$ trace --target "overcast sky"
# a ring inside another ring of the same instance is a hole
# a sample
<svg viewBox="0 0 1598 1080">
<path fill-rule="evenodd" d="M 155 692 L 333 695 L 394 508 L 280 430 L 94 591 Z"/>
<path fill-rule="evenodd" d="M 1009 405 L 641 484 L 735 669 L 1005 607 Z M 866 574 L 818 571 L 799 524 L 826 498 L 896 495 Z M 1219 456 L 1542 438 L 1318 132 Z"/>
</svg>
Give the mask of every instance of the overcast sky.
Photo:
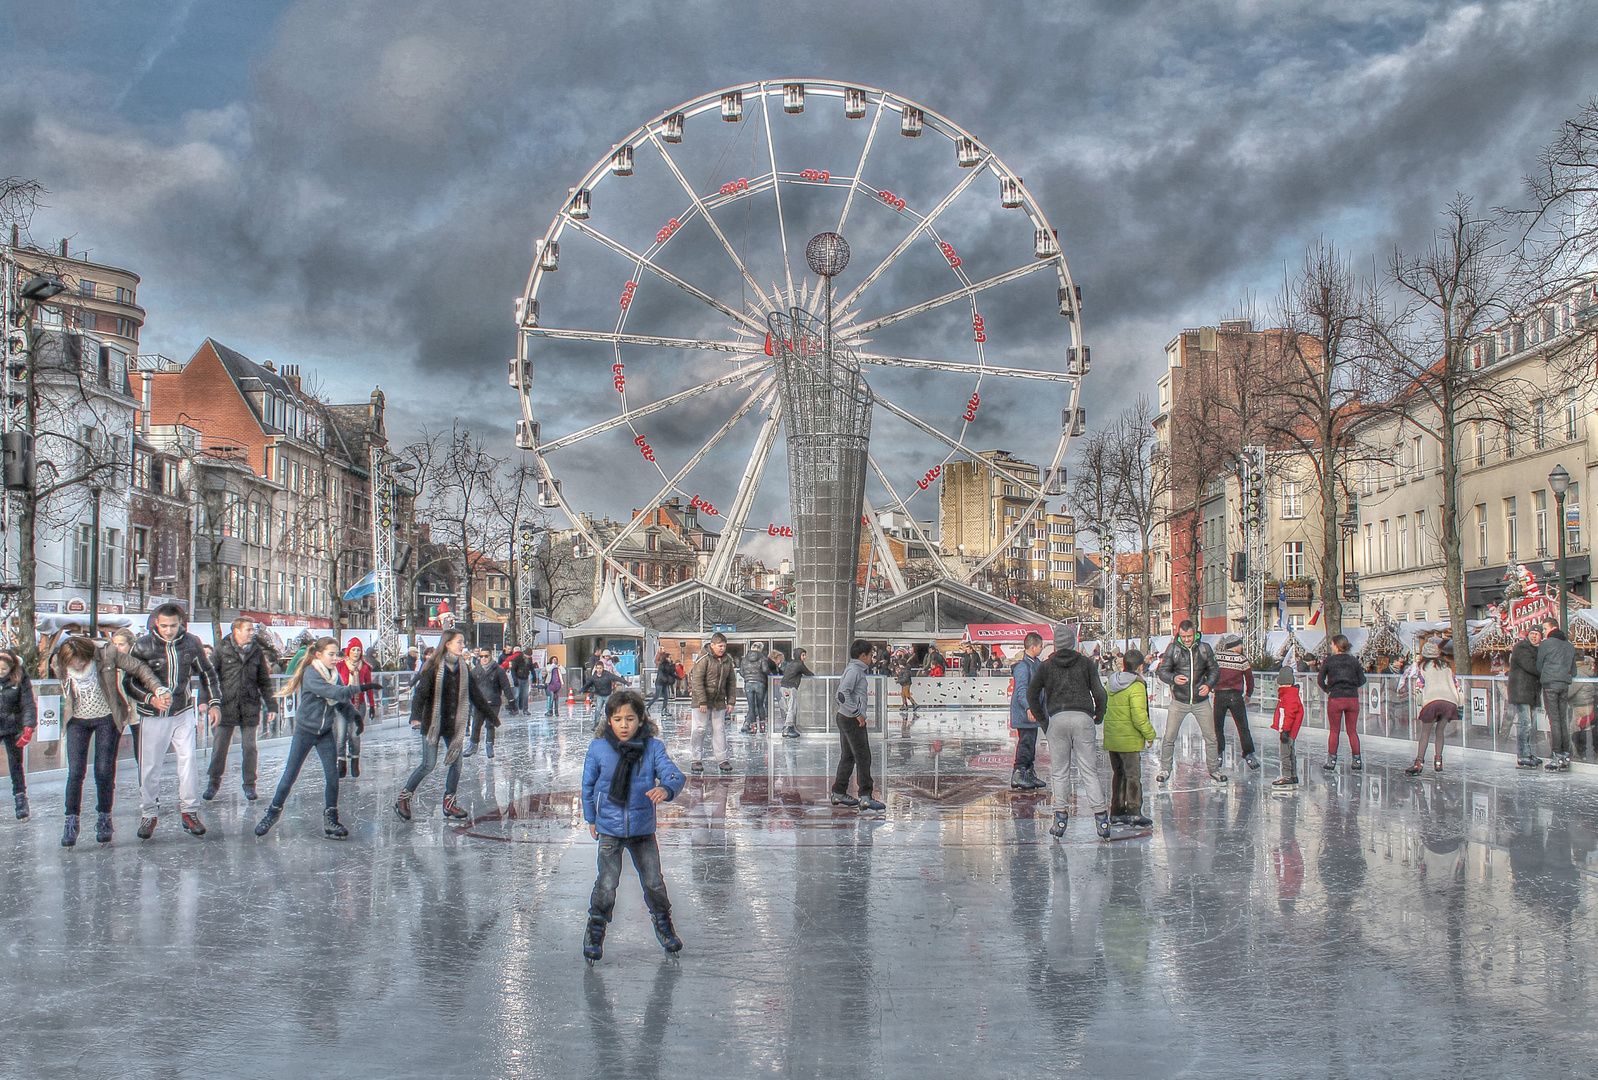
<svg viewBox="0 0 1598 1080">
<path fill-rule="evenodd" d="M 1180 328 L 1228 317 L 1249 294 L 1265 305 L 1307 241 L 1324 234 L 1367 262 L 1424 237 L 1456 190 L 1490 206 L 1519 200 L 1521 179 L 1560 121 L 1598 91 L 1598 23 L 1589 4 L 1557 1 L 1452 5 L 1415 0 L 945 3 L 574 3 L 407 0 L 326 3 L 58 0 L 43 10 L 7 2 L 0 31 L 0 173 L 33 176 L 51 191 L 31 233 L 141 274 L 147 349 L 186 359 L 208 334 L 256 359 L 301 363 L 338 400 L 360 400 L 381 383 L 396 434 L 464 419 L 506 446 L 517 406 L 504 377 L 515 344 L 510 299 L 523 288 L 539 237 L 577 179 L 624 134 L 672 105 L 731 83 L 806 75 L 856 81 L 903 94 L 965 125 L 1028 181 L 1087 297 L 1086 333 L 1096 361 L 1084 395 L 1095 420 L 1154 390 L 1167 340 Z M 658 428 L 663 444 L 699 444 L 707 417 L 691 432 Z M 990 413 L 982 439 L 1027 441 Z M 972 213 L 970 244 L 986 242 L 982 215 Z M 626 267 L 603 290 L 610 305 Z"/>
</svg>

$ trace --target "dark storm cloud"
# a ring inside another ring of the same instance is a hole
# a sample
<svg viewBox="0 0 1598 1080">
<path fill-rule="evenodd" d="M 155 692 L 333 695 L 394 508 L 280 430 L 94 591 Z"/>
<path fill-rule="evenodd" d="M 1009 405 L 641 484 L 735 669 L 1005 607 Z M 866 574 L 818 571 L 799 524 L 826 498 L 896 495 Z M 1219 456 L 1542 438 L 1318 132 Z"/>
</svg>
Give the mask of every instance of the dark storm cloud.
<svg viewBox="0 0 1598 1080">
<path fill-rule="evenodd" d="M 80 56 L 51 52 L 47 38 L 14 38 L 0 82 L 0 150 L 8 172 L 38 176 L 54 193 L 35 226 L 42 237 L 71 233 L 97 257 L 139 269 L 156 346 L 183 357 L 209 332 L 258 357 L 302 359 L 346 397 L 382 381 L 398 422 L 447 426 L 458 415 L 504 436 L 515 414 L 503 366 L 514 349 L 510 298 L 522 290 L 538 236 L 578 176 L 627 130 L 676 102 L 725 84 L 796 73 L 857 80 L 920 100 L 978 133 L 1023 175 L 1054 223 L 1087 301 L 1088 330 L 1098 364 L 1085 393 L 1099 417 L 1153 388 L 1164 342 L 1182 326 L 1223 317 L 1248 289 L 1267 294 L 1307 240 L 1323 231 L 1367 259 L 1425 236 L 1440 205 L 1457 189 L 1493 202 L 1512 201 L 1537 145 L 1598 84 L 1594 21 L 1581 3 L 1285 3 L 862 3 L 754 4 L 671 2 L 604 5 L 377 1 L 289 6 L 248 56 L 244 93 L 166 115 L 147 99 L 135 119 L 108 107 L 135 82 L 146 97 L 168 67 L 219 66 L 204 44 L 173 31 L 182 5 L 151 5 L 147 26 L 129 25 L 124 71 L 83 76 Z M 696 447 L 711 420 L 703 409 L 660 424 L 662 445 Z"/>
</svg>

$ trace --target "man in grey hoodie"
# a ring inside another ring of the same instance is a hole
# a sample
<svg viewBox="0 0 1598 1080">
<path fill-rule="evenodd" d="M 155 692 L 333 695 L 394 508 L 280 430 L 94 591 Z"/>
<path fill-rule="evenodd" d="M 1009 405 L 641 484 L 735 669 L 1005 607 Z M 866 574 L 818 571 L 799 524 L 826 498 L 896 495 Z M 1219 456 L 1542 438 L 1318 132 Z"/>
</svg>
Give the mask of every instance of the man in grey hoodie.
<svg viewBox="0 0 1598 1080">
<path fill-rule="evenodd" d="M 1569 770 L 1572 748 L 1569 727 L 1569 690 L 1575 675 L 1575 649 L 1555 619 L 1544 619 L 1545 638 L 1537 648 L 1537 665 L 1545 712 L 1550 726 L 1551 756 L 1545 768 L 1550 771 Z"/>
<path fill-rule="evenodd" d="M 868 703 L 867 666 L 875 649 L 869 641 L 857 640 L 850 645 L 850 660 L 840 681 L 837 697 L 836 724 L 840 734 L 841 754 L 831 796 L 831 805 L 854 807 L 874 811 L 885 810 L 885 804 L 873 798 L 874 783 L 871 771 L 872 757 L 867 733 L 865 713 Z M 856 775 L 858 798 L 848 795 L 848 785 L 851 772 Z"/>
</svg>

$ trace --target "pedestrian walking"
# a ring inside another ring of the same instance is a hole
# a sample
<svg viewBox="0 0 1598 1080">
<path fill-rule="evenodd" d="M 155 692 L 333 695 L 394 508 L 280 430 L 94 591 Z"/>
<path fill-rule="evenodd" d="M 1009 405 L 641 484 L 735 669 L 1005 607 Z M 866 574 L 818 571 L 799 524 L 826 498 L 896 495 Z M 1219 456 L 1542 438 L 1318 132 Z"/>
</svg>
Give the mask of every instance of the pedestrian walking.
<svg viewBox="0 0 1598 1080">
<path fill-rule="evenodd" d="M 1254 684 L 1251 660 L 1242 652 L 1243 638 L 1233 634 L 1223 638 L 1215 655 L 1220 674 L 1214 692 L 1214 707 L 1217 756 L 1224 758 L 1226 741 L 1225 726 L 1228 715 L 1232 717 L 1237 731 L 1240 754 L 1250 769 L 1258 770 L 1260 766 L 1247 716 L 1247 703 L 1254 691 Z"/>
<path fill-rule="evenodd" d="M 1362 665 L 1351 653 L 1351 643 L 1346 636 L 1339 634 L 1332 638 L 1333 651 L 1327 656 L 1316 676 L 1317 685 L 1326 695 L 1326 721 L 1328 729 L 1328 757 L 1322 768 L 1326 771 L 1336 771 L 1340 732 L 1346 731 L 1351 756 L 1351 769 L 1362 770 L 1362 761 L 1357 727 L 1360 710 L 1360 690 L 1368 680 Z"/>
<path fill-rule="evenodd" d="M 914 668 L 913 659 L 907 650 L 901 649 L 894 652 L 890 673 L 899 687 L 901 703 L 901 712 L 909 710 L 913 713 L 918 711 L 918 705 L 911 690 L 911 686 L 914 676 Z"/>
<path fill-rule="evenodd" d="M 1422 645 L 1419 675 L 1422 697 L 1422 705 L 1417 721 L 1420 733 L 1417 755 L 1413 764 L 1404 770 L 1407 776 L 1419 776 L 1423 771 L 1423 762 L 1428 744 L 1435 738 L 1434 771 L 1441 773 L 1443 766 L 1443 746 L 1447 725 L 1460 719 L 1460 689 L 1449 658 L 1445 657 L 1439 642 L 1433 638 Z"/>
<path fill-rule="evenodd" d="M 831 804 L 873 811 L 885 810 L 885 804 L 875 799 L 871 749 L 865 727 L 867 722 L 865 712 L 869 702 L 868 667 L 874 648 L 867 640 L 855 640 L 850 647 L 850 659 L 836 692 L 838 705 L 835 721 L 840 737 L 840 758 L 831 792 Z M 848 788 L 851 772 L 855 776 L 856 796 L 849 795 Z"/>
<path fill-rule="evenodd" d="M 708 650 L 701 654 L 689 676 L 692 710 L 690 742 L 690 770 L 695 776 L 704 773 L 703 754 L 707 727 L 719 769 L 724 775 L 732 772 L 726 732 L 726 723 L 736 684 L 735 668 L 732 659 L 727 656 L 727 638 L 719 632 L 712 636 Z"/>
<path fill-rule="evenodd" d="M 1022 654 L 1011 668 L 1012 690 L 1009 708 L 1009 726 L 1017 732 L 1017 743 L 1010 786 L 1012 790 L 1030 791 L 1048 787 L 1035 775 L 1035 756 L 1039 725 L 1027 704 L 1029 686 L 1042 662 L 1040 658 L 1043 648 L 1042 635 L 1030 631 L 1024 637 Z"/>
<path fill-rule="evenodd" d="M 763 646 L 756 647 L 753 642 L 739 667 L 743 678 L 746 703 L 746 715 L 742 733 L 749 734 L 765 731 L 768 720 L 767 711 L 768 681 L 773 669 L 770 661 L 765 654 Z"/>
<path fill-rule="evenodd" d="M 345 685 L 370 685 L 374 689 L 357 694 L 347 703 L 340 703 L 334 707 L 334 733 L 338 775 L 341 779 L 348 775 L 356 778 L 360 776 L 361 741 L 367 719 L 377 716 L 379 701 L 377 689 L 380 685 L 372 668 L 364 659 L 364 648 L 360 638 L 353 637 L 348 640 L 335 670 L 338 681 Z"/>
<path fill-rule="evenodd" d="M 459 806 L 456 796 L 461 770 L 461 754 L 470 724 L 471 707 L 486 708 L 488 704 L 472 680 L 464 656 L 466 649 L 464 634 L 451 628 L 442 634 L 439 647 L 418 672 L 412 694 L 411 723 L 420 731 L 423 742 L 423 759 L 403 786 L 394 805 L 397 816 L 406 821 L 412 820 L 412 799 L 419 786 L 436 765 L 441 741 L 445 744 L 446 779 L 442 811 L 447 818 L 464 819 L 470 815 Z"/>
<path fill-rule="evenodd" d="M 1156 736 L 1150 720 L 1148 690 L 1143 674 L 1146 659 L 1139 650 L 1131 649 L 1121 659 L 1122 670 L 1111 675 L 1106 687 L 1106 703 L 1103 726 L 1103 745 L 1111 760 L 1112 776 L 1109 824 L 1148 829 L 1153 821 L 1142 812 L 1142 752 L 1153 746 Z"/>
<path fill-rule="evenodd" d="M 254 830 L 258 837 L 266 835 L 280 818 L 288 797 L 306 759 L 313 750 L 318 754 L 324 774 L 324 834 L 328 839 L 347 840 L 349 830 L 340 822 L 337 810 L 340 774 L 337 767 L 339 710 L 360 695 L 372 693 L 379 685 L 373 682 L 345 683 L 336 669 L 340 661 L 337 640 L 326 636 L 312 643 L 281 693 L 284 698 L 298 694 L 294 731 L 282 776 L 268 808 Z"/>
<path fill-rule="evenodd" d="M 593 661 L 581 689 L 584 694 L 592 694 L 595 700 L 592 723 L 596 726 L 602 720 L 608 699 L 619 687 L 625 687 L 625 681 L 606 665 L 602 657 L 596 657 Z"/>
<path fill-rule="evenodd" d="M 535 668 L 528 650 L 517 650 L 511 655 L 508 670 L 510 677 L 514 684 L 514 697 L 510 711 L 513 716 L 528 716 L 528 704 L 530 684 Z"/>
<path fill-rule="evenodd" d="M 1570 768 L 1572 749 L 1569 722 L 1570 714 L 1569 689 L 1575 677 L 1576 659 L 1574 647 L 1555 619 L 1545 619 L 1543 623 L 1544 634 L 1543 641 L 1537 647 L 1538 678 L 1542 694 L 1544 710 L 1549 722 L 1551 748 L 1550 759 L 1545 767 L 1548 771 L 1564 771 Z"/>
<path fill-rule="evenodd" d="M 233 620 L 230 633 L 215 652 L 219 687 L 219 717 L 212 725 L 214 739 L 206 787 L 200 798 L 208 803 L 218 795 L 232 738 L 236 731 L 240 740 L 242 757 L 241 772 L 242 790 L 249 802 L 257 800 L 258 730 L 264 707 L 268 709 L 269 721 L 276 717 L 274 689 L 265 651 L 256 637 L 256 622 L 245 615 Z"/>
<path fill-rule="evenodd" d="M 214 722 L 220 718 L 218 674 L 204 655 L 202 643 L 186 630 L 186 612 L 181 605 L 168 602 L 153 611 L 154 630 L 139 637 L 129 655 L 145 664 L 162 687 L 159 696 L 124 676 L 123 683 L 141 718 L 140 778 L 141 788 L 141 823 L 136 835 L 142 840 L 150 839 L 158 822 L 160 786 L 165 755 L 169 746 L 175 752 L 179 786 L 179 807 L 183 827 L 193 836 L 204 836 L 206 829 L 199 815 L 199 788 L 196 749 L 199 723 L 204 718 Z M 191 702 L 190 681 L 198 676 L 201 695 Z"/>
<path fill-rule="evenodd" d="M 61 683 L 61 714 L 63 718 L 68 772 L 65 793 L 65 816 L 62 846 L 73 847 L 79 835 L 82 791 L 88 767 L 89 743 L 94 740 L 95 750 L 93 761 L 97 800 L 96 842 L 108 843 L 113 836 L 112 811 L 115 788 L 116 753 L 130 709 L 116 685 L 125 678 L 135 679 L 146 693 L 157 694 L 163 687 L 147 665 L 116 649 L 112 643 L 96 643 L 86 637 L 68 637 L 61 642 L 52 661 L 52 670 Z"/>
<path fill-rule="evenodd" d="M 1098 748 L 1094 728 L 1104 720 L 1107 697 L 1094 661 L 1077 650 L 1077 627 L 1063 623 L 1054 630 L 1054 651 L 1029 682 L 1028 707 L 1039 720 L 1050 751 L 1050 775 L 1054 809 L 1050 835 L 1062 838 L 1067 828 L 1070 791 L 1069 769 L 1074 760 L 1077 767 L 1081 791 L 1094 817 L 1096 831 L 1101 838 L 1109 835 L 1108 808 L 1098 768 Z"/>
<path fill-rule="evenodd" d="M 1511 652 L 1507 681 L 1507 700 L 1515 711 L 1517 746 L 1517 768 L 1538 768 L 1544 763 L 1535 754 L 1535 713 L 1541 704 L 1541 688 L 1538 666 L 1538 649 L 1543 639 L 1541 626 L 1533 626 L 1514 643 Z"/>
<path fill-rule="evenodd" d="M 1175 742 L 1183 722 L 1190 716 L 1196 721 L 1205 746 L 1207 770 L 1211 780 L 1217 783 L 1226 783 L 1228 778 L 1220 772 L 1220 763 L 1216 742 L 1212 694 L 1219 680 L 1219 669 L 1210 646 L 1203 641 L 1191 620 L 1182 620 L 1175 640 L 1168 646 L 1157 672 L 1159 679 L 1172 688 L 1172 697 L 1160 750 L 1160 771 L 1155 780 L 1162 784 L 1168 781 L 1174 762 Z"/>
<path fill-rule="evenodd" d="M 603 722 L 596 729 L 584 762 L 581 796 L 583 813 L 592 837 L 598 841 L 598 873 L 591 896 L 582 954 L 590 963 L 601 959 L 607 927 L 612 919 L 624 851 L 631 855 L 659 943 L 669 955 L 680 951 L 683 943 L 675 931 L 656 838 L 656 805 L 677 797 L 687 780 L 671 760 L 640 694 L 628 688 L 611 695 Z"/>
<path fill-rule="evenodd" d="M 558 706 L 560 693 L 563 688 L 563 676 L 562 671 L 555 657 L 551 656 L 548 660 L 545 679 L 546 705 L 546 716 L 555 717 L 558 713 Z"/>
<path fill-rule="evenodd" d="M 656 701 L 660 702 L 663 717 L 669 712 L 669 702 L 672 695 L 672 689 L 677 677 L 677 664 L 665 649 L 657 652 L 655 668 L 655 684 L 653 693 L 647 704 L 646 709 L 653 706 Z"/>
<path fill-rule="evenodd" d="M 780 684 L 784 717 L 784 728 L 781 735 L 785 738 L 796 739 L 800 734 L 796 726 L 799 688 L 803 677 L 815 675 L 806 664 L 807 649 L 796 647 L 793 657 L 782 664 L 782 678 Z"/>
<path fill-rule="evenodd" d="M 5 746 L 17 820 L 28 820 L 31 815 L 26 789 L 24 751 L 36 730 L 37 712 L 31 681 L 19 657 L 9 650 L 0 650 L 0 740 Z"/>
<path fill-rule="evenodd" d="M 490 707 L 486 709 L 473 707 L 473 727 L 463 755 L 468 758 L 474 754 L 481 740 L 485 748 L 485 757 L 493 759 L 495 734 L 500 724 L 500 709 L 507 698 L 514 698 L 515 688 L 508 671 L 493 661 L 487 650 L 478 653 L 470 672 L 474 687 Z"/>
<path fill-rule="evenodd" d="M 1277 703 L 1271 727 L 1279 732 L 1280 750 L 1280 776 L 1271 783 L 1276 789 L 1296 787 L 1299 782 L 1296 757 L 1296 740 L 1304 718 L 1304 710 L 1293 666 L 1284 662 L 1277 675 Z"/>
</svg>

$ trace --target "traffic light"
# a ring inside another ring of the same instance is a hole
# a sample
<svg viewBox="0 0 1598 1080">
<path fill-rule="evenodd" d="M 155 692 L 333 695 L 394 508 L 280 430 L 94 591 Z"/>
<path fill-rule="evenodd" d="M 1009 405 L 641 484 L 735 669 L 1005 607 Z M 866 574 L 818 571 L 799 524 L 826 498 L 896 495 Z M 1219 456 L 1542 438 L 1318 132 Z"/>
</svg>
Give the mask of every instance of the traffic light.
<svg viewBox="0 0 1598 1080">
<path fill-rule="evenodd" d="M 1232 557 L 1232 562 L 1230 580 L 1234 583 L 1242 583 L 1246 581 L 1248 572 L 1248 557 L 1246 552 L 1233 552 Z"/>
</svg>

